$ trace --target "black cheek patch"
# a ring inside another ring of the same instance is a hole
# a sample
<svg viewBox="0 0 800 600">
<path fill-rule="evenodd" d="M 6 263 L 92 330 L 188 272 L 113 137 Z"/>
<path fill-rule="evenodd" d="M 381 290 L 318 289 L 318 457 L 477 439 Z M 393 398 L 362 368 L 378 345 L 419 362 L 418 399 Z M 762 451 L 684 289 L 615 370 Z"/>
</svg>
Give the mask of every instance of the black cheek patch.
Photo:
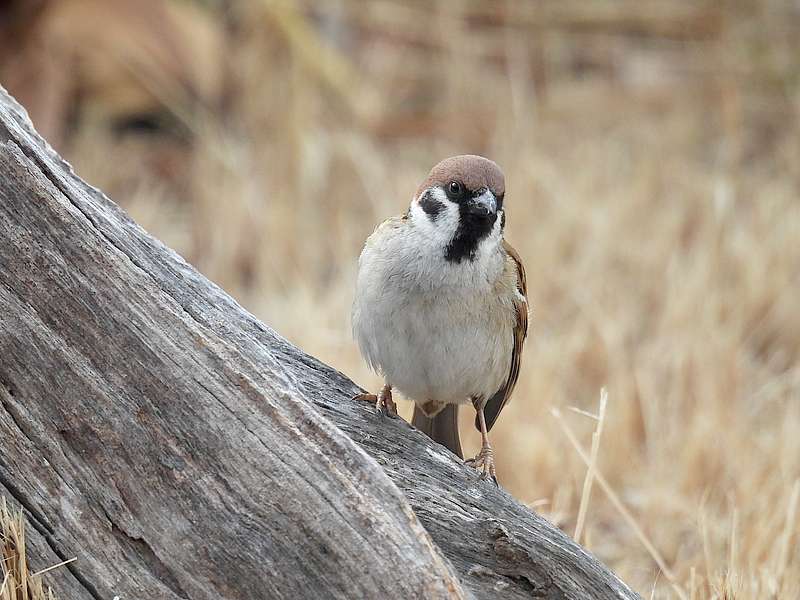
<svg viewBox="0 0 800 600">
<path fill-rule="evenodd" d="M 430 191 L 427 191 L 418 202 L 420 206 L 429 217 L 431 221 L 436 221 L 445 208 L 443 204 L 438 200 L 434 198 Z"/>
</svg>

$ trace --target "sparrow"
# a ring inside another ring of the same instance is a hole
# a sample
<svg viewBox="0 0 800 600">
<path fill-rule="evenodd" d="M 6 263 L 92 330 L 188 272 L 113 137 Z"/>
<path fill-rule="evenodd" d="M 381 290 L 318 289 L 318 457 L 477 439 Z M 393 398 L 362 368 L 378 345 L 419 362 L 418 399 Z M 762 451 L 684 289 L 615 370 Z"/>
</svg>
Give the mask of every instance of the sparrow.
<svg viewBox="0 0 800 600">
<path fill-rule="evenodd" d="M 490 478 L 497 484 L 493 451 L 487 434 L 510 398 L 518 378 L 522 351 L 527 332 L 528 312 L 525 272 L 519 255 L 503 237 L 506 219 L 504 207 L 505 185 L 503 173 L 495 162 L 481 156 L 465 155 L 448 158 L 436 165 L 418 188 L 405 214 L 387 219 L 370 234 L 360 255 L 352 315 L 353 335 L 367 364 L 382 376 L 385 383 L 378 394 L 360 394 L 357 398 L 375 403 L 382 414 L 397 415 L 392 389 L 415 402 L 412 424 L 463 459 L 457 424 L 458 405 L 471 403 L 476 411 L 475 425 L 481 435 L 481 451 L 467 462 L 479 472 L 482 479 Z"/>
</svg>

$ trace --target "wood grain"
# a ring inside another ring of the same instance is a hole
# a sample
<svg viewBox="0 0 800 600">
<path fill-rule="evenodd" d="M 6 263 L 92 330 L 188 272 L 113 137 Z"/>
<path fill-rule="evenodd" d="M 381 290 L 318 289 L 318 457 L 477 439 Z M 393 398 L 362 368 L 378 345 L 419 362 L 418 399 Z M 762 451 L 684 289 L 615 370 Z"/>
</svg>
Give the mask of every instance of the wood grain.
<svg viewBox="0 0 800 600">
<path fill-rule="evenodd" d="M 87 184 L 36 134 L 23 109 L 0 87 L 0 492 L 24 508 L 31 525 L 29 548 L 34 570 L 76 555 L 78 561 L 47 575 L 60 598 L 437 598 L 638 598 L 623 583 L 558 529 L 476 475 L 453 456 L 402 421 L 378 417 L 370 405 L 349 399 L 360 390 L 346 377 L 295 348 L 141 228 L 102 193 Z"/>
</svg>

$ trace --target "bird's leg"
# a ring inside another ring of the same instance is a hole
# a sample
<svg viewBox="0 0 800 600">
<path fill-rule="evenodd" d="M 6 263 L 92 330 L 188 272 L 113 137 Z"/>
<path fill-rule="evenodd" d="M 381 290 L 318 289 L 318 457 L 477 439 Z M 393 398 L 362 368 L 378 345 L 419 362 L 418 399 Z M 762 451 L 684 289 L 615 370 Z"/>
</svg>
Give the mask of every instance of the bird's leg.
<svg viewBox="0 0 800 600">
<path fill-rule="evenodd" d="M 397 417 L 397 407 L 393 400 L 391 391 L 392 389 L 389 384 L 385 384 L 378 395 L 367 393 L 360 394 L 354 397 L 354 400 L 360 400 L 369 402 L 376 405 L 376 407 L 381 414 L 393 417 Z"/>
<path fill-rule="evenodd" d="M 481 437 L 481 450 L 475 458 L 469 459 L 465 462 L 481 473 L 481 479 L 486 479 L 490 477 L 497 486 L 497 481 L 492 448 L 488 438 L 488 434 L 485 419 L 483 407 L 476 408 L 479 420 Z"/>
</svg>

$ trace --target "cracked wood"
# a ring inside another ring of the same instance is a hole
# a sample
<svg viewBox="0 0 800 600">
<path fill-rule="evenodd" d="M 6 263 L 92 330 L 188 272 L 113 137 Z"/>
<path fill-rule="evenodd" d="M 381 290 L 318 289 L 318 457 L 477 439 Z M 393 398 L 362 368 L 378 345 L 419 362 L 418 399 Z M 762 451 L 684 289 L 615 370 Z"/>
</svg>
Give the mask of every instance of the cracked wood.
<svg viewBox="0 0 800 600">
<path fill-rule="evenodd" d="M 471 470 L 401 420 L 381 420 L 368 405 L 349 400 L 358 390 L 347 378 L 292 346 L 133 222 L 102 193 L 83 182 L 34 131 L 22 109 L 0 88 L 0 359 L 0 492 L 23 506 L 33 528 L 28 537 L 35 568 L 77 555 L 80 560 L 48 575 L 62 598 L 260 598 L 329 597 L 626 599 L 639 597 L 568 537 L 494 486 L 477 483 Z"/>
</svg>

